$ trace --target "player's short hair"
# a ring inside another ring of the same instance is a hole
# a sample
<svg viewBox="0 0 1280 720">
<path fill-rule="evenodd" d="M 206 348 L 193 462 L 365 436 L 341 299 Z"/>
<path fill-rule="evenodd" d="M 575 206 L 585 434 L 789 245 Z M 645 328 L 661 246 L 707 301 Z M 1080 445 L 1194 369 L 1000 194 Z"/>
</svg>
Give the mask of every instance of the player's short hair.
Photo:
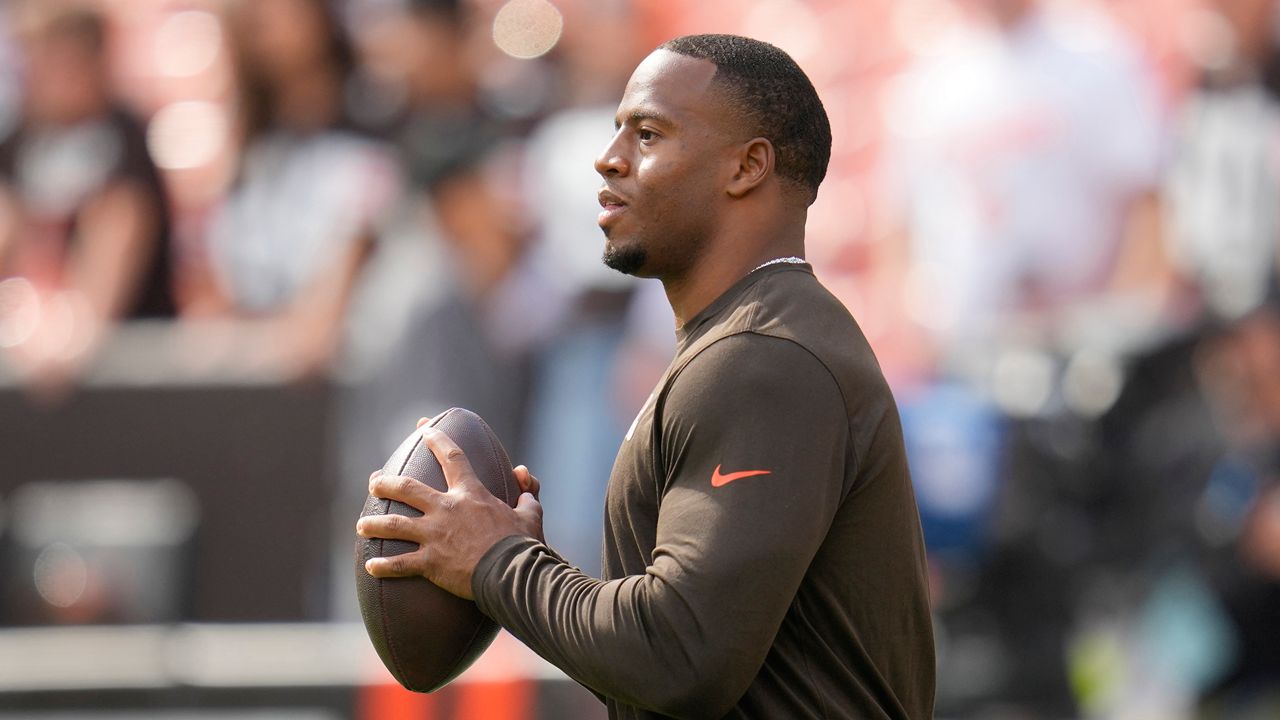
<svg viewBox="0 0 1280 720">
<path fill-rule="evenodd" d="M 831 151 L 831 129 L 825 109 L 808 77 L 787 53 L 768 43 L 744 37 L 724 34 L 704 34 L 679 37 L 662 44 L 661 48 L 684 56 L 712 61 L 718 68 L 713 82 L 725 95 L 754 135 L 768 139 L 775 147 L 777 175 L 808 190 L 812 202 L 826 173 Z"/>
</svg>

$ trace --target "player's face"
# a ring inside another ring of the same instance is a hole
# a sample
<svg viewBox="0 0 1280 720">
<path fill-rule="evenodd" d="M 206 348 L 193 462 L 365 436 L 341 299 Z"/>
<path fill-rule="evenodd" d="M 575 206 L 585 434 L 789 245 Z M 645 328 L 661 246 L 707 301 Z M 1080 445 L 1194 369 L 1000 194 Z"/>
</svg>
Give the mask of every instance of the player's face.
<svg viewBox="0 0 1280 720">
<path fill-rule="evenodd" d="M 717 67 L 710 62 L 659 49 L 644 60 L 632 75 L 616 114 L 617 133 L 594 163 L 605 182 L 599 194 L 603 210 L 597 219 L 606 236 L 604 263 L 618 271 L 645 277 L 676 278 L 691 268 L 716 225 L 725 183 L 734 168 L 720 100 L 710 88 Z"/>
</svg>

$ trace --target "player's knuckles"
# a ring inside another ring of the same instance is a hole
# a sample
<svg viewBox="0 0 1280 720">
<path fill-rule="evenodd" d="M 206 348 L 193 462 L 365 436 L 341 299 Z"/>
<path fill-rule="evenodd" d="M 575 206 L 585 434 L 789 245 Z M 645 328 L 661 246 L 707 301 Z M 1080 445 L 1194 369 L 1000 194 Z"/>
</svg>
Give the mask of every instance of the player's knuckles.
<svg viewBox="0 0 1280 720">
<path fill-rule="evenodd" d="M 460 447 L 455 446 L 447 449 L 446 448 L 445 455 L 446 460 L 453 462 L 461 461 L 466 459 L 465 454 Z"/>
<path fill-rule="evenodd" d="M 404 516 L 393 514 L 380 516 L 380 530 L 386 533 L 391 537 L 404 537 L 414 535 L 414 523 L 408 518 Z"/>
<path fill-rule="evenodd" d="M 384 568 L 387 574 L 393 576 L 404 576 L 420 574 L 420 569 L 418 566 L 422 559 L 419 553 L 407 553 L 387 558 L 384 558 Z"/>
<path fill-rule="evenodd" d="M 393 476 L 388 476 L 384 474 L 377 474 L 370 477 L 369 484 L 369 493 L 376 497 L 385 497 L 394 492 L 393 485 L 399 479 Z"/>
<path fill-rule="evenodd" d="M 457 500 L 455 495 L 447 493 L 439 497 L 435 505 L 436 510 L 444 512 L 451 512 L 456 506 Z"/>
<path fill-rule="evenodd" d="M 356 528 L 358 534 L 364 537 L 381 538 L 385 538 L 393 536 L 395 532 L 393 525 L 388 521 L 390 517 L 399 517 L 397 516 L 372 516 L 363 518 L 358 521 Z"/>
<path fill-rule="evenodd" d="M 381 476 L 370 482 L 370 493 L 376 497 L 384 498 L 403 499 L 414 497 L 418 492 L 420 484 L 416 479 L 406 476 Z"/>
<path fill-rule="evenodd" d="M 403 476 L 397 478 L 394 482 L 394 487 L 398 496 L 405 498 L 413 497 L 419 494 L 422 484 L 417 480 L 411 477 Z"/>
<path fill-rule="evenodd" d="M 384 558 L 378 566 L 379 576 L 396 576 L 404 574 L 405 562 L 402 555 L 389 558 Z"/>
</svg>

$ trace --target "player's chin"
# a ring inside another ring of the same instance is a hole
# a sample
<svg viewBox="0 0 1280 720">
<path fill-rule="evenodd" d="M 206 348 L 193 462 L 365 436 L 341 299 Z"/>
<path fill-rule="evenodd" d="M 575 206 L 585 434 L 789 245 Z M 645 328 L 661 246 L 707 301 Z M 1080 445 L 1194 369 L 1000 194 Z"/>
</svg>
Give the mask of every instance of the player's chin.
<svg viewBox="0 0 1280 720">
<path fill-rule="evenodd" d="M 625 243 L 619 239 L 610 237 L 606 242 L 601 261 L 608 267 L 624 274 L 640 276 L 647 261 L 647 251 L 637 242 Z"/>
</svg>

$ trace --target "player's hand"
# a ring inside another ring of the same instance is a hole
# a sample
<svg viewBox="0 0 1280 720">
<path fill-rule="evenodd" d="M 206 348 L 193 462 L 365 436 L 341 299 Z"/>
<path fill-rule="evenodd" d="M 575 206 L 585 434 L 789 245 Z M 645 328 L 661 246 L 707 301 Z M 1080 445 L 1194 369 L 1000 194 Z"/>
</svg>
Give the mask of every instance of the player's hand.
<svg viewBox="0 0 1280 720">
<path fill-rule="evenodd" d="M 433 428 L 425 428 L 422 435 L 425 442 L 442 466 L 448 490 L 441 492 L 412 478 L 386 475 L 377 470 L 370 478 L 369 491 L 374 497 L 399 501 L 423 512 L 423 516 L 412 518 L 392 514 L 362 517 L 356 527 L 360 536 L 409 541 L 420 544 L 418 550 L 396 556 L 369 560 L 365 567 L 372 576 L 382 578 L 421 575 L 454 594 L 472 600 L 471 579 L 479 559 L 499 541 L 511 535 L 522 535 L 542 540 L 542 508 L 535 496 L 539 484 L 527 470 L 516 474 L 522 493 L 514 510 L 490 493 L 478 479 L 463 451 L 442 432 Z"/>
<path fill-rule="evenodd" d="M 526 465 L 518 465 L 513 468 L 514 476 L 522 493 L 529 493 L 533 495 L 535 500 L 540 500 L 540 484 L 538 480 L 529 470 Z M 431 422 L 434 418 L 420 417 L 416 424 L 416 428 L 421 428 L 425 425 Z M 545 541 L 540 535 L 539 540 Z M 437 418 L 444 414 L 441 413 Z"/>
<path fill-rule="evenodd" d="M 513 468 L 513 473 L 522 493 L 526 492 L 532 494 L 535 499 L 540 499 L 539 495 L 540 491 L 540 482 L 536 479 L 525 465 L 519 465 Z"/>
</svg>

